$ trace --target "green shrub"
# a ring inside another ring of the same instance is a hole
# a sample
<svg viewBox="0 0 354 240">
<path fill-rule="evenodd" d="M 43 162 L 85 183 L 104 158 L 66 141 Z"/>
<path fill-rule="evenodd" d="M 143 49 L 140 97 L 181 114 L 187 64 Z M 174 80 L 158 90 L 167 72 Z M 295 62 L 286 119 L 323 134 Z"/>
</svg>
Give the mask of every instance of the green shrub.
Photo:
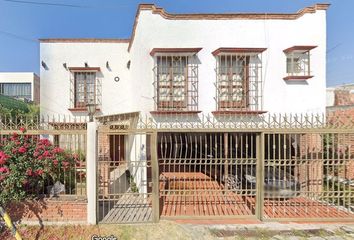
<svg viewBox="0 0 354 240">
<path fill-rule="evenodd" d="M 58 181 L 64 183 L 67 191 L 71 191 L 75 186 L 75 166 L 80 162 L 77 155 L 67 152 L 60 148 L 53 146 L 49 140 L 45 139 L 41 139 L 37 136 L 31 136 L 23 134 L 15 134 L 7 136 L 0 141 L 0 204 L 5 205 L 12 201 L 19 201 L 28 198 L 32 198 L 44 193 L 46 193 L 46 187 L 53 184 Z M 25 129 L 19 129 L 24 133 Z"/>
</svg>

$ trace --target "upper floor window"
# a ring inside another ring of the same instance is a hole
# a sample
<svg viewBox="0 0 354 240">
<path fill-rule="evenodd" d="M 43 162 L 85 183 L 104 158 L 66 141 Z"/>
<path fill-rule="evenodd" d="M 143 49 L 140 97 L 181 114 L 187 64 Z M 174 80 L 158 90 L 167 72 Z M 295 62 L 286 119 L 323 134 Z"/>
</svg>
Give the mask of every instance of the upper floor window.
<svg viewBox="0 0 354 240">
<path fill-rule="evenodd" d="M 31 83 L 0 83 L 0 94 L 3 95 L 11 97 L 23 99 L 30 100 L 32 99 L 31 92 Z"/>
<path fill-rule="evenodd" d="M 216 72 L 217 76 L 216 87 L 216 95 L 217 111 L 260 111 L 262 108 L 261 104 L 262 102 L 262 92 L 261 65 L 262 67 L 261 53 L 266 49 L 221 48 L 214 51 L 213 53 L 216 57 L 217 63 Z"/>
<path fill-rule="evenodd" d="M 193 54 L 185 49 L 158 49 L 160 50 L 153 49 L 153 55 L 157 53 L 155 57 L 155 65 L 154 69 L 155 79 L 154 83 L 155 93 L 154 99 L 155 101 L 155 110 L 160 111 L 198 111 L 198 69 L 197 58 L 195 52 L 195 48 Z"/>
<path fill-rule="evenodd" d="M 100 103 L 100 83 L 99 79 L 97 75 L 98 75 L 99 68 L 69 68 L 71 72 L 72 77 L 71 79 L 72 83 L 71 98 L 71 102 L 72 108 L 85 110 L 88 103 L 99 105 Z"/>
<path fill-rule="evenodd" d="M 310 55 L 310 50 L 316 47 L 314 46 L 296 46 L 283 50 L 286 55 L 286 70 L 287 76 L 283 78 L 285 79 L 283 80 L 296 79 L 307 79 L 313 77 L 311 76 Z"/>
</svg>

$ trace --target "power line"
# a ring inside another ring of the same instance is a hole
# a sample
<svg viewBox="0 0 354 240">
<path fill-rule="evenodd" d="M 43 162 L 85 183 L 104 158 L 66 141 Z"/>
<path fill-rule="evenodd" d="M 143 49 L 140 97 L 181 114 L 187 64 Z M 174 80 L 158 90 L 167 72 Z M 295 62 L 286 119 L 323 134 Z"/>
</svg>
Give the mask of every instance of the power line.
<svg viewBox="0 0 354 240">
<path fill-rule="evenodd" d="M 3 0 L 1 1 L 20 4 L 34 5 L 39 6 L 44 6 L 63 7 L 75 8 L 92 9 L 100 9 L 119 10 L 123 7 L 129 7 L 133 5 L 128 3 L 126 4 L 120 4 L 117 6 L 101 6 L 103 5 L 95 6 L 83 5 L 67 4 L 61 3 L 41 2 L 35 1 L 19 0 Z"/>
<path fill-rule="evenodd" d="M 38 41 L 38 40 L 25 37 L 9 32 L 1 30 L 0 29 L 0 34 L 6 35 L 6 36 L 22 40 L 27 41 L 33 42 L 37 43 Z"/>
<path fill-rule="evenodd" d="M 326 51 L 327 54 L 331 52 L 337 48 L 341 45 L 342 45 L 342 43 L 338 43 L 338 44 L 331 48 Z"/>
<path fill-rule="evenodd" d="M 91 8 L 88 6 L 79 5 L 67 4 L 56 3 L 42 2 L 33 1 L 15 0 L 4 0 L 2 1 L 17 3 L 30 4 L 35 5 L 39 5 L 56 6 L 63 7 L 80 8 Z"/>
</svg>

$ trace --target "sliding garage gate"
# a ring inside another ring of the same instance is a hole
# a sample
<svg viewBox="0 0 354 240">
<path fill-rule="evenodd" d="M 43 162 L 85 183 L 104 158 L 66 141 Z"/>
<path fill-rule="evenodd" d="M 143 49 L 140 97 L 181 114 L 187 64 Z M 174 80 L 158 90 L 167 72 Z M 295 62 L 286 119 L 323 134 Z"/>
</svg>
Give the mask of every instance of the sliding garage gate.
<svg viewBox="0 0 354 240">
<path fill-rule="evenodd" d="M 98 208 L 99 222 L 116 223 L 155 222 L 161 219 L 214 219 L 237 218 L 284 221 L 309 220 L 352 220 L 354 207 L 354 154 L 353 147 L 354 133 L 313 131 L 293 132 L 206 132 L 161 132 L 155 131 L 138 133 L 113 131 L 115 132 L 99 132 L 98 137 Z"/>
<path fill-rule="evenodd" d="M 254 217 L 256 213 L 256 206 L 257 196 L 256 192 L 257 182 L 257 134 L 241 133 L 158 133 L 158 154 L 160 189 L 161 217 L 166 218 L 171 218 L 192 217 L 199 218 Z"/>
</svg>

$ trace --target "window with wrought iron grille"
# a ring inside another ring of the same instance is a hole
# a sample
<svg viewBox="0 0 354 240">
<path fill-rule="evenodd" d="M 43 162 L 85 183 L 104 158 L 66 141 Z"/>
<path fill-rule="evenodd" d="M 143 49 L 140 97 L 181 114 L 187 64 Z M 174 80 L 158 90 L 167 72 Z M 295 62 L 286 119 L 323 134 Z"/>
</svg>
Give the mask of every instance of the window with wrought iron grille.
<svg viewBox="0 0 354 240">
<path fill-rule="evenodd" d="M 283 78 L 285 79 L 283 80 L 300 79 L 307 79 L 313 77 L 312 75 L 311 77 L 310 58 L 310 50 L 311 50 L 317 47 L 315 46 L 294 46 L 284 50 L 284 52 L 286 56 L 286 72 L 287 76 Z"/>
<path fill-rule="evenodd" d="M 98 76 L 96 71 L 71 71 L 72 78 L 71 79 L 72 83 L 71 99 L 72 108 L 77 109 L 86 109 L 86 105 L 89 103 L 99 105 L 100 103 L 100 84 Z"/>
<path fill-rule="evenodd" d="M 309 65 L 310 61 L 310 57 L 309 52 L 300 53 L 296 52 L 291 52 L 286 55 L 287 57 L 287 68 L 286 66 L 287 75 L 294 76 L 309 76 L 310 74 L 310 67 Z"/>
<path fill-rule="evenodd" d="M 256 54 L 249 54 L 240 53 L 234 54 L 217 55 L 217 66 L 216 70 L 217 74 L 217 81 L 216 85 L 217 97 L 216 99 L 217 103 L 217 111 L 257 111 L 262 110 L 262 92 L 261 69 L 261 58 Z"/>
<path fill-rule="evenodd" d="M 195 60 L 195 56 L 177 55 L 179 56 L 155 56 L 155 69 L 154 67 L 155 78 L 154 84 L 155 88 L 155 109 L 159 111 L 173 111 L 177 110 L 184 111 L 193 111 L 198 110 L 198 67 Z"/>
</svg>

